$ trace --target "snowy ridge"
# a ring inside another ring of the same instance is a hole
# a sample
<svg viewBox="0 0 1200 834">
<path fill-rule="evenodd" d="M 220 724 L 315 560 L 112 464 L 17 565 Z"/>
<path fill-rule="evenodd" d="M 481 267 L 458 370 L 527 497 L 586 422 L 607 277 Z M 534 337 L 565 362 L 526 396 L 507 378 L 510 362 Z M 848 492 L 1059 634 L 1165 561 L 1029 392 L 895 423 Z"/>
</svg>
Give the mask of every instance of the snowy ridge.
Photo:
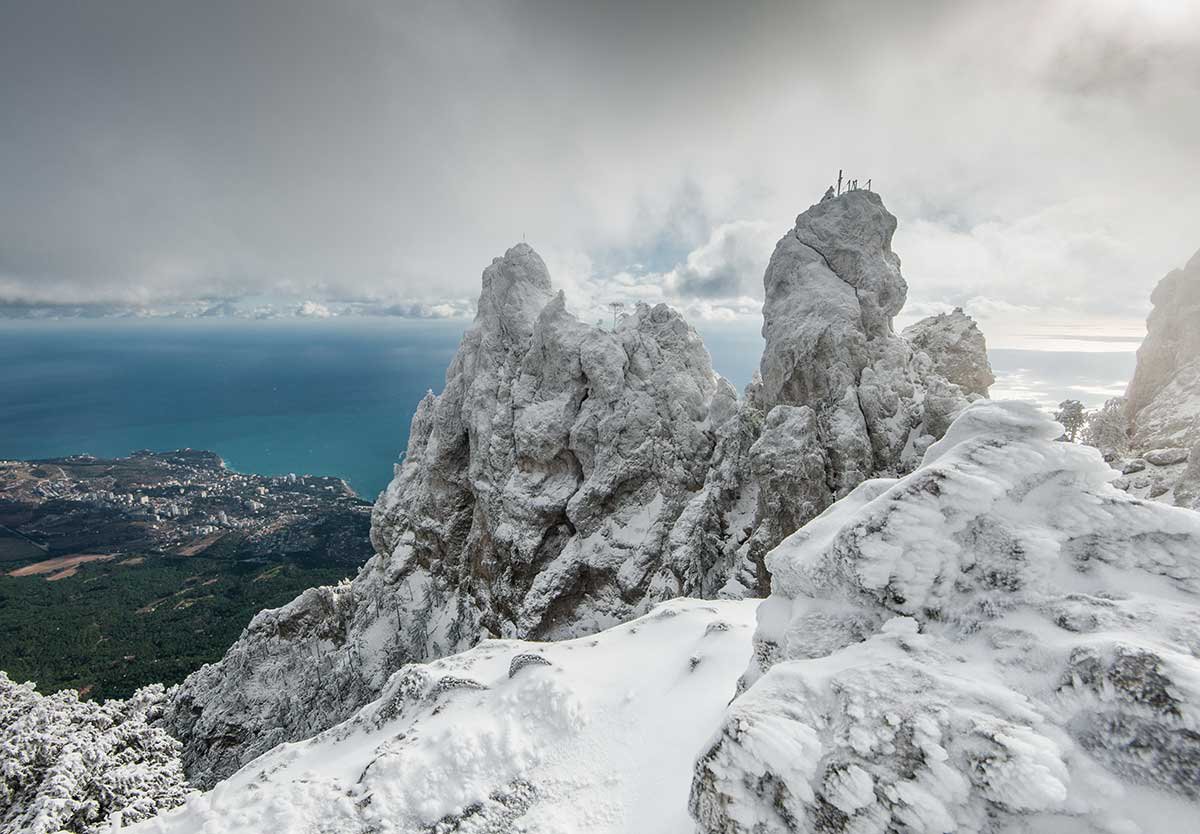
<svg viewBox="0 0 1200 834">
<path fill-rule="evenodd" d="M 206 794 L 195 795 L 182 807 L 132 829 L 131 834 L 259 834 L 263 832 L 539 832 L 557 834 L 641 831 L 684 834 L 694 828 L 685 810 L 693 753 L 717 725 L 749 657 L 755 602 L 675 600 L 632 622 L 594 636 L 551 644 L 491 639 L 464 653 L 428 664 L 405 666 L 390 679 L 379 698 L 346 721 L 307 741 L 284 744 L 250 764 Z"/>
<path fill-rule="evenodd" d="M 768 555 L 774 590 L 758 611 L 754 658 L 742 683 L 746 688 L 697 762 L 690 806 L 702 831 L 711 832 L 1060 831 L 1152 832 L 1182 829 L 1197 814 L 1200 776 L 1200 515 L 1131 497 L 1108 484 L 1115 475 L 1094 449 L 1054 441 L 1062 428 L 1023 403 L 976 403 L 963 413 L 910 476 L 868 481 Z"/>
<path fill-rule="evenodd" d="M 285 607 L 259 614 L 222 661 L 195 672 L 175 693 L 167 725 L 183 742 L 188 777 L 206 786 L 277 744 L 320 732 L 378 696 L 390 674 L 406 663 L 442 657 L 489 638 L 560 639 L 589 634 L 645 613 L 658 602 L 680 596 L 712 598 L 767 594 L 771 582 L 762 558 L 777 543 L 868 477 L 907 473 L 968 400 L 961 389 L 937 373 L 929 352 L 915 350 L 893 331 L 892 320 L 907 290 L 890 244 L 896 221 L 873 192 L 856 191 L 812 205 L 778 244 L 765 275 L 763 375 L 742 396 L 716 374 L 698 333 L 671 307 L 640 304 L 611 331 L 583 323 L 569 312 L 536 251 L 520 243 L 484 270 L 477 319 L 465 335 L 439 395 L 427 394 L 414 415 L 406 457 L 374 508 L 371 537 L 376 553 L 351 583 L 309 591 Z"/>
</svg>

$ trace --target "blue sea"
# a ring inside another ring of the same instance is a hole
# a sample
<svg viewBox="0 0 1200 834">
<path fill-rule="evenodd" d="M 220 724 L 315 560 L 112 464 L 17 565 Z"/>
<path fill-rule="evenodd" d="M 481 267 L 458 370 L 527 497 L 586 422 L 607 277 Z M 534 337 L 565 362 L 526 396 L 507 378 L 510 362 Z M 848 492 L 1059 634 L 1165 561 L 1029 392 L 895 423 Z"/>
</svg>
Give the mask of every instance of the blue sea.
<svg viewBox="0 0 1200 834">
<path fill-rule="evenodd" d="M 313 474 L 341 476 L 362 496 L 371 500 L 387 483 L 405 445 L 412 411 L 427 389 L 442 390 L 446 368 L 468 323 L 361 318 L 313 321 L 169 320 L 125 320 L 29 322 L 0 321 L 0 458 L 27 459 L 88 453 L 99 456 L 122 456 L 139 449 L 165 450 L 186 447 L 216 451 L 234 470 L 267 474 Z M 1029 351 L 991 351 L 998 392 L 1049 404 L 1071 396 L 1093 407 L 1119 391 L 1133 370 L 1133 353 L 1076 353 Z M 755 326 L 713 324 L 700 328 L 717 370 L 742 388 L 756 369 L 763 344 Z"/>
</svg>

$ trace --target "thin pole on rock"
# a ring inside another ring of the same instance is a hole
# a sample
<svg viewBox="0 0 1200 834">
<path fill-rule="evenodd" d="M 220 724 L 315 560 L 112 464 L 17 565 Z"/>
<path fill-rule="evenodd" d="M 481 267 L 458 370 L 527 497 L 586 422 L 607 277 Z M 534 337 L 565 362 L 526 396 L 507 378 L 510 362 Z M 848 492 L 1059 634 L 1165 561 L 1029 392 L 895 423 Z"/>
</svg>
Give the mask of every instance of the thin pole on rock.
<svg viewBox="0 0 1200 834">
<path fill-rule="evenodd" d="M 842 192 L 842 185 L 843 173 L 842 169 L 839 169 L 837 185 L 837 194 L 839 197 Z"/>
<path fill-rule="evenodd" d="M 612 327 L 614 332 L 616 330 L 617 320 L 619 311 L 624 307 L 623 302 L 615 301 L 610 303 L 613 313 L 613 322 Z"/>
</svg>

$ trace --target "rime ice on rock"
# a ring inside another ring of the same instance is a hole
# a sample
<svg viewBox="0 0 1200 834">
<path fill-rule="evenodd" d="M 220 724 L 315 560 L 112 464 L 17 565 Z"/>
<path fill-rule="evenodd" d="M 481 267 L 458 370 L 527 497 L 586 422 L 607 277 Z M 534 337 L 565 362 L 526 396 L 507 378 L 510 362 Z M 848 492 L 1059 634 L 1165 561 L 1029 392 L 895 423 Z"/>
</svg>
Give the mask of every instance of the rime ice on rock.
<svg viewBox="0 0 1200 834">
<path fill-rule="evenodd" d="M 1147 321 L 1147 335 L 1138 351 L 1136 369 L 1123 401 L 1124 418 L 1128 425 L 1116 427 L 1127 434 L 1126 450 L 1132 459 L 1114 463 L 1126 476 L 1116 484 L 1135 495 L 1187 507 L 1199 507 L 1196 470 L 1185 466 L 1189 456 L 1200 460 L 1200 251 L 1181 269 L 1172 271 L 1159 282 L 1151 297 L 1154 307 Z M 1111 400 L 1104 410 L 1121 409 L 1121 400 Z"/>
<path fill-rule="evenodd" d="M 1133 498 L 1107 483 L 1115 475 L 1095 449 L 1056 441 L 1062 429 L 1026 404 L 978 402 L 966 409 L 910 476 L 868 481 L 767 555 L 773 594 L 759 607 L 753 659 L 722 726 L 697 759 L 690 808 L 702 832 L 752 834 L 912 831 L 1174 831 L 1163 815 L 1173 811 L 1194 820 L 1200 791 L 1200 659 L 1200 515 Z"/>
<path fill-rule="evenodd" d="M 904 304 L 908 288 L 890 243 L 897 223 L 874 192 L 855 190 L 818 203 L 798 217 L 794 228 L 778 242 L 766 271 L 763 334 L 766 344 L 761 363 L 762 385 L 747 398 L 757 403 L 772 426 L 772 408 L 807 408 L 814 438 L 801 468 L 776 470 L 776 478 L 755 477 L 762 507 L 782 507 L 796 498 L 769 494 L 783 485 L 794 492 L 800 479 L 809 483 L 802 501 L 808 508 L 793 520 L 802 523 L 868 478 L 879 474 L 897 475 L 909 471 L 967 401 L 963 391 L 939 375 L 933 359 L 893 332 L 893 319 Z M 751 557 L 755 561 L 796 527 L 789 523 L 767 536 L 760 526 Z M 824 485 L 811 483 L 823 468 Z"/>
<path fill-rule="evenodd" d="M 697 332 L 671 307 L 640 304 L 610 331 L 580 322 L 554 291 L 542 259 L 525 243 L 514 247 L 484 270 L 477 316 L 448 369 L 442 394 L 425 396 L 414 415 L 405 459 L 374 508 L 371 537 L 376 553 L 351 583 L 308 591 L 285 607 L 258 615 L 223 660 L 192 675 L 177 691 L 169 726 L 184 742 L 190 777 L 207 785 L 276 744 L 323 730 L 378 695 L 389 675 L 406 663 L 448 655 L 487 637 L 557 639 L 587 634 L 634 617 L 668 598 L 762 595 L 770 588 L 762 557 L 778 542 L 869 476 L 907 472 L 966 402 L 962 391 L 936 373 L 934 360 L 892 332 L 892 318 L 904 303 L 906 287 L 890 244 L 896 221 L 873 192 L 853 191 L 810 207 L 778 245 L 765 275 L 763 376 L 742 397 L 716 373 Z"/>
<path fill-rule="evenodd" d="M 522 243 L 485 269 L 477 316 L 450 366 L 442 394 L 425 396 L 413 418 L 406 458 L 374 509 L 371 538 L 377 554 L 350 584 L 310 590 L 284 608 L 261 613 L 220 663 L 202 668 L 180 687 L 170 726 L 185 742 L 185 758 L 193 778 L 207 785 L 274 745 L 324 729 L 376 696 L 391 673 L 405 663 L 450 655 L 487 636 L 556 639 L 594 632 L 642 613 L 654 602 L 682 594 L 713 595 L 725 584 L 730 554 L 720 539 L 683 535 L 677 522 L 692 497 L 705 486 L 715 449 L 739 407 L 733 387 L 714 373 L 698 334 L 667 305 L 640 305 L 611 332 L 584 324 L 567 311 L 538 254 Z M 717 528 L 709 508 L 684 520 Z"/>
<path fill-rule="evenodd" d="M 948 381 L 957 385 L 968 395 L 987 397 L 989 388 L 995 381 L 987 355 L 986 341 L 975 321 L 960 308 L 956 308 L 951 312 L 927 317 L 904 329 L 902 334 L 916 350 L 923 351 L 930 357 L 936 371 Z"/>
<path fill-rule="evenodd" d="M 1131 422 L 1135 449 L 1151 449 L 1173 447 L 1190 448 L 1200 443 L 1200 251 L 1181 269 L 1173 270 L 1158 283 L 1151 297 L 1154 307 L 1147 321 L 1147 335 L 1138 351 L 1137 368 L 1126 393 L 1127 413 Z"/>
</svg>

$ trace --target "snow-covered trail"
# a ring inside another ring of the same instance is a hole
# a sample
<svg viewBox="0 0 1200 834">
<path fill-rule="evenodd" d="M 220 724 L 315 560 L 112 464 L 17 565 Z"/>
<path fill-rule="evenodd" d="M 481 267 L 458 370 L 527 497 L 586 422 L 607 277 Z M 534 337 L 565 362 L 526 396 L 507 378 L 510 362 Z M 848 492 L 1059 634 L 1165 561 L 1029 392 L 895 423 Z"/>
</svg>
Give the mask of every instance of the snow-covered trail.
<svg viewBox="0 0 1200 834">
<path fill-rule="evenodd" d="M 651 832 L 683 834 L 695 830 L 686 810 L 695 757 L 715 730 L 749 659 L 757 601 L 707 601 L 680 599 L 663 604 L 644 617 L 589 637 L 555 643 L 491 640 L 461 654 L 399 671 L 378 699 L 349 720 L 312 739 L 280 746 L 254 761 L 208 793 L 194 795 L 185 806 L 125 831 L 181 834 L 407 832 Z"/>
</svg>

